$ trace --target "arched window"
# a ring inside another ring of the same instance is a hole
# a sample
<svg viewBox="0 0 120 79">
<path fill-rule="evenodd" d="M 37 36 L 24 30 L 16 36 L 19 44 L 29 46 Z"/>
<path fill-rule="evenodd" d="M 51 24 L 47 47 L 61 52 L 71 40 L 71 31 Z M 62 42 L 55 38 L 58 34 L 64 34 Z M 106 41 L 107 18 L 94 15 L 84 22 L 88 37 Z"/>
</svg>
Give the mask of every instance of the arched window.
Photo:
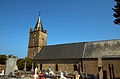
<svg viewBox="0 0 120 79">
<path fill-rule="evenodd" d="M 44 38 L 42 38 L 42 43 L 44 46 Z"/>
<path fill-rule="evenodd" d="M 78 65 L 74 64 L 74 71 L 77 71 L 77 66 Z"/>
<path fill-rule="evenodd" d="M 42 70 L 42 64 L 40 64 L 40 70 Z"/>
<path fill-rule="evenodd" d="M 55 67 L 56 65 L 56 71 L 58 71 L 58 65 L 56 63 Z"/>
</svg>

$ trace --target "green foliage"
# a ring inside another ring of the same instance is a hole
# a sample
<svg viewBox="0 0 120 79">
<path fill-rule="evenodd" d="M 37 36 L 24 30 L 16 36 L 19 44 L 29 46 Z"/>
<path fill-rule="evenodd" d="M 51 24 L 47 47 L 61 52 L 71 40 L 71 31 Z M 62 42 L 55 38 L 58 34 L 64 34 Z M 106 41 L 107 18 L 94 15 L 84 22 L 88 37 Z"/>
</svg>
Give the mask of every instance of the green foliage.
<svg viewBox="0 0 120 79">
<path fill-rule="evenodd" d="M 7 58 L 7 56 L 5 55 L 0 55 L 0 64 L 4 64 L 5 65 Z"/>
<path fill-rule="evenodd" d="M 26 58 L 24 59 L 20 59 L 17 61 L 17 65 L 19 70 L 23 70 L 25 65 L 25 60 L 26 62 L 26 67 L 27 71 L 30 71 L 32 67 L 32 62 L 34 65 L 34 70 L 36 66 L 37 68 L 37 65 L 33 59 Z"/>
<path fill-rule="evenodd" d="M 115 12 L 113 15 L 116 19 L 113 21 L 115 24 L 119 24 L 120 26 L 120 0 L 114 0 L 118 3 L 114 6 L 115 7 L 111 9 Z"/>
</svg>

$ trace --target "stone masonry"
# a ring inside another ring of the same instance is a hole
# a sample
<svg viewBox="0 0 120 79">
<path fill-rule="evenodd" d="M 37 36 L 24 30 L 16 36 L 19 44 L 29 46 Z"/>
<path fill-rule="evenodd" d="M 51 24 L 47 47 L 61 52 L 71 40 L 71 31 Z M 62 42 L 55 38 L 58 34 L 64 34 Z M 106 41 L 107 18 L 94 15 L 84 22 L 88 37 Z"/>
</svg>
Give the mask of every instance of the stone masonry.
<svg viewBox="0 0 120 79">
<path fill-rule="evenodd" d="M 109 64 L 113 64 L 114 68 L 115 79 L 116 78 L 120 78 L 120 66 L 119 62 L 120 64 L 120 59 L 116 59 L 115 57 L 115 59 L 109 58 L 102 58 L 100 63 L 99 60 L 100 59 L 83 59 L 83 64 L 82 62 L 83 66 L 83 73 L 87 72 L 85 73 L 90 74 L 96 74 L 97 75 L 98 74 L 105 75 L 99 71 L 99 67 L 103 68 L 102 69 L 102 71 L 106 71 L 107 75 L 107 79 L 110 79 L 109 66 Z M 52 69 L 52 70 L 54 73 L 62 71 L 69 73 L 74 73 L 74 64 L 57 64 L 58 66 L 58 71 L 56 71 L 56 64 L 42 64 L 42 70 L 47 70 L 50 66 Z M 77 65 L 77 69 L 79 64 L 75 64 Z M 40 67 L 40 65 L 37 66 Z"/>
<path fill-rule="evenodd" d="M 27 56 L 28 58 L 32 58 L 33 59 L 36 54 L 41 50 L 42 46 L 46 46 L 47 44 L 47 30 L 44 31 L 43 28 L 42 23 L 41 25 L 40 15 L 39 18 L 35 28 L 34 27 L 34 31 L 31 27 L 30 31 L 29 40 L 28 51 Z M 39 29 L 36 29 L 37 28 Z"/>
</svg>

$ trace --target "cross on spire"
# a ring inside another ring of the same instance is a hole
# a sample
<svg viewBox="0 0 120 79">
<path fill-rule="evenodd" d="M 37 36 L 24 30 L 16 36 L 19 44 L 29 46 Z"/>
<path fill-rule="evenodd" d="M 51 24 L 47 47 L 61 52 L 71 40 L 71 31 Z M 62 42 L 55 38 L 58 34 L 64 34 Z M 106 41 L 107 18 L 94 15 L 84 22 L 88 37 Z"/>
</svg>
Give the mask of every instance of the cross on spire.
<svg viewBox="0 0 120 79">
<path fill-rule="evenodd" d="M 43 31 L 43 27 L 41 21 L 40 15 L 41 13 L 39 11 L 39 17 L 35 27 L 34 30 L 39 30 Z"/>
<path fill-rule="evenodd" d="M 39 11 L 39 17 L 41 13 Z"/>
</svg>

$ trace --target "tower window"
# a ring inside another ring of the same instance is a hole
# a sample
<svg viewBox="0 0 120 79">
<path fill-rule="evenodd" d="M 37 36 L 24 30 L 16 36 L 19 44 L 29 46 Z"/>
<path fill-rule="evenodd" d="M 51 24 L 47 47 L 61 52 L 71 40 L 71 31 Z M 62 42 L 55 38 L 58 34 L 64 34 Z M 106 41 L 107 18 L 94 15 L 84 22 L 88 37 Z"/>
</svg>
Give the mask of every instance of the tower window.
<svg viewBox="0 0 120 79">
<path fill-rule="evenodd" d="M 33 45 L 35 43 L 35 39 L 33 37 Z"/>
<path fill-rule="evenodd" d="M 42 38 L 42 43 L 44 43 L 44 38 Z"/>
<path fill-rule="evenodd" d="M 35 42 L 35 38 L 33 38 L 33 45 Z"/>
</svg>

